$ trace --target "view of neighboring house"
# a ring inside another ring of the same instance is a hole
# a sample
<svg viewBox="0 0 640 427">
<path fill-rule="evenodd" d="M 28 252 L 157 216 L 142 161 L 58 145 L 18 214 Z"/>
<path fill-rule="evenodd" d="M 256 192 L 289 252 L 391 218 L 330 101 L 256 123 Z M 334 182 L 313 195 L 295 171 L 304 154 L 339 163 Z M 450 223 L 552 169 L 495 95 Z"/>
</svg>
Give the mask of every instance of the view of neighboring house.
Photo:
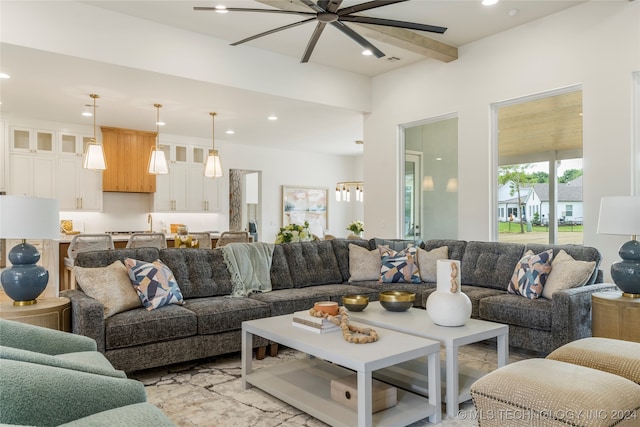
<svg viewBox="0 0 640 427">
<path fill-rule="evenodd" d="M 520 188 L 520 203 L 518 203 L 518 194 L 514 191 L 512 182 L 508 182 L 498 188 L 498 220 L 503 222 L 508 221 L 520 222 L 521 219 L 525 221 L 533 221 L 536 213 L 538 213 L 540 223 L 544 225 L 549 223 L 549 212 L 550 200 L 548 183 L 528 184 Z M 567 183 L 557 183 L 557 209 L 559 222 L 583 223 L 582 175 L 574 180 Z M 522 213 L 520 207 L 525 207 Z"/>
</svg>

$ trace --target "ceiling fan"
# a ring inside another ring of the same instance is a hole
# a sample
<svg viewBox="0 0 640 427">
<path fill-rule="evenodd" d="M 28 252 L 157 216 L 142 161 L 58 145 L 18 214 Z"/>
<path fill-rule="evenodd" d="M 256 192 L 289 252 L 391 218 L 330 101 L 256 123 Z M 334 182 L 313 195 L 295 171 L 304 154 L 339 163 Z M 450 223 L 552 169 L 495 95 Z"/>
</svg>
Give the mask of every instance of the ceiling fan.
<svg viewBox="0 0 640 427">
<path fill-rule="evenodd" d="M 307 63 L 326 25 L 330 24 L 374 55 L 378 58 L 384 57 L 386 55 L 367 40 L 345 24 L 347 22 L 378 25 L 443 34 L 447 28 L 437 26 L 356 15 L 357 13 L 392 4 L 403 2 L 409 0 L 375 0 L 348 7 L 339 8 L 343 0 L 319 0 L 315 3 L 311 0 L 298 0 L 314 12 L 309 12 L 273 9 L 239 8 L 204 7 L 193 7 L 197 11 L 208 11 L 259 12 L 296 15 L 306 17 L 304 20 L 263 32 L 230 44 L 236 46 L 249 41 L 271 34 L 307 23 L 317 21 L 316 27 L 308 43 L 302 58 L 301 63 Z"/>
</svg>

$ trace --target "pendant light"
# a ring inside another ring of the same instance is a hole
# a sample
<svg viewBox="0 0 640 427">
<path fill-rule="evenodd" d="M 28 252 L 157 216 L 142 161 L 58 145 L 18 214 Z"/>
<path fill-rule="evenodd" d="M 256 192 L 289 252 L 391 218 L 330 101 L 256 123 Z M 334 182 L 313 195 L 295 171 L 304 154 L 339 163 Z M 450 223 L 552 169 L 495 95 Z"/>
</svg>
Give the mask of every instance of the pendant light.
<svg viewBox="0 0 640 427">
<path fill-rule="evenodd" d="M 157 110 L 156 131 L 157 129 L 156 141 L 156 145 L 152 148 L 149 161 L 148 174 L 168 174 L 169 172 L 165 155 L 164 151 L 160 149 L 159 143 L 160 135 L 159 127 L 160 125 L 159 112 L 162 105 L 160 104 L 154 104 Z"/>
<path fill-rule="evenodd" d="M 100 96 L 96 94 L 91 94 L 89 95 L 93 100 L 93 137 L 87 145 L 85 149 L 83 165 L 83 168 L 94 170 L 106 170 L 106 161 L 103 146 L 97 142 L 96 135 L 96 100 Z"/>
<path fill-rule="evenodd" d="M 212 148 L 209 152 L 205 165 L 204 176 L 212 178 L 218 178 L 223 176 L 223 173 L 219 155 L 217 150 L 215 148 L 215 117 L 217 113 L 213 112 L 208 113 L 212 116 Z"/>
</svg>

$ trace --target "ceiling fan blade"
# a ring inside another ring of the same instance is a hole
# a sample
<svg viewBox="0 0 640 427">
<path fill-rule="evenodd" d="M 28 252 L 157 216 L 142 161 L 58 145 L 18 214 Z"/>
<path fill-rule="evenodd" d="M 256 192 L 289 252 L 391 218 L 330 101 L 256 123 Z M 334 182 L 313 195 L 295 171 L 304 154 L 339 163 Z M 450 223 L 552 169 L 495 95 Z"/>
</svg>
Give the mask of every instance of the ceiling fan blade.
<svg viewBox="0 0 640 427">
<path fill-rule="evenodd" d="M 315 13 L 307 12 L 273 9 L 267 9 L 245 8 L 226 8 L 226 11 L 239 12 L 259 12 L 281 14 L 289 14 L 307 16 L 315 16 Z M 193 7 L 193 10 L 198 11 L 218 11 L 213 7 Z"/>
<path fill-rule="evenodd" d="M 326 12 L 326 10 L 319 6 L 317 4 L 310 0 L 300 0 L 300 2 L 301 2 L 316 12 L 323 13 L 321 12 Z"/>
<path fill-rule="evenodd" d="M 384 57 L 385 54 L 363 37 L 350 28 L 340 21 L 336 21 L 331 23 L 332 25 L 360 45 L 366 49 L 368 49 L 378 58 Z"/>
<path fill-rule="evenodd" d="M 349 15 L 347 16 L 340 16 L 339 20 L 342 21 L 386 26 L 400 28 L 423 31 L 443 34 L 447 29 L 446 27 L 442 27 L 423 24 L 394 20 L 361 16 L 353 16 Z"/>
<path fill-rule="evenodd" d="M 326 22 L 318 22 L 318 23 L 309 41 L 302 58 L 301 63 L 306 63 L 308 62 L 315 47 L 321 34 L 326 26 Z"/>
<path fill-rule="evenodd" d="M 232 46 L 236 46 L 258 38 L 278 32 L 284 30 L 298 26 L 315 20 L 315 16 L 305 20 L 280 27 L 258 34 L 230 44 Z"/>
<path fill-rule="evenodd" d="M 336 13 L 342 3 L 343 0 L 319 0 L 318 5 L 322 7 L 325 11 L 332 13 Z"/>
<path fill-rule="evenodd" d="M 337 14 L 341 16 L 364 11 L 379 7 L 385 6 L 397 3 L 408 1 L 409 0 L 375 0 L 353 6 L 343 8 L 337 11 Z"/>
</svg>

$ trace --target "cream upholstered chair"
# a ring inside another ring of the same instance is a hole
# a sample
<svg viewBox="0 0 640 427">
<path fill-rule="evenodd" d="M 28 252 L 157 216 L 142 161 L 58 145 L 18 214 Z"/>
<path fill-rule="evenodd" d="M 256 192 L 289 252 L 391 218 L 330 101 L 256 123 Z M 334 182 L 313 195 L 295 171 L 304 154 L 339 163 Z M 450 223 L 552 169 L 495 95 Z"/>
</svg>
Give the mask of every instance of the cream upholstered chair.
<svg viewBox="0 0 640 427">
<path fill-rule="evenodd" d="M 67 253 L 67 257 L 64 258 L 64 267 L 63 284 L 61 284 L 61 290 L 68 289 L 75 289 L 75 277 L 73 273 L 73 269 L 77 253 L 83 252 L 103 250 L 114 249 L 114 243 L 111 235 L 105 234 L 78 234 L 73 237 L 70 243 Z"/>
<path fill-rule="evenodd" d="M 209 232 L 190 232 L 189 234 L 193 239 L 197 239 L 199 244 L 199 248 L 204 248 L 208 249 L 212 248 L 212 243 L 211 236 Z"/>
<path fill-rule="evenodd" d="M 226 231 L 221 233 L 220 237 L 217 242 L 216 247 L 221 247 L 229 243 L 244 242 L 251 242 L 251 239 L 247 231 Z"/>
<path fill-rule="evenodd" d="M 130 236 L 126 248 L 154 247 L 159 249 L 163 249 L 167 247 L 166 236 L 162 233 L 135 233 Z"/>
</svg>

